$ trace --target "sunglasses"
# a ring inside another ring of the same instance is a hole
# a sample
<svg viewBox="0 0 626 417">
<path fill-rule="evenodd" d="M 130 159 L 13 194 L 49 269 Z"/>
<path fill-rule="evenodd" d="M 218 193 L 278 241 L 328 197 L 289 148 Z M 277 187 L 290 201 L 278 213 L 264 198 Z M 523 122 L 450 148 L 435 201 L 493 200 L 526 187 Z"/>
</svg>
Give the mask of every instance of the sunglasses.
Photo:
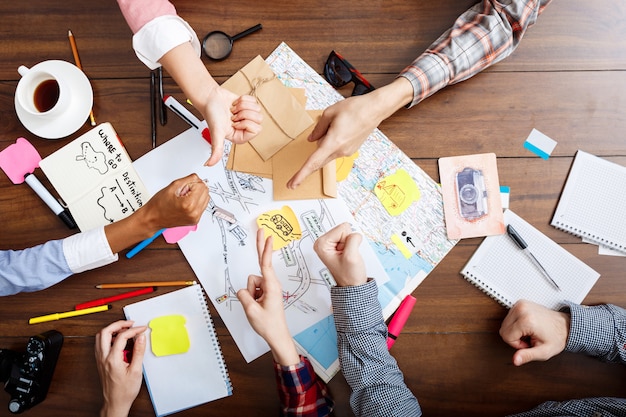
<svg viewBox="0 0 626 417">
<path fill-rule="evenodd" d="M 352 92 L 351 96 L 361 95 L 373 91 L 375 88 L 365 79 L 361 73 L 339 54 L 332 50 L 324 66 L 324 76 L 331 85 L 336 88 L 340 88 L 351 82 L 355 82 L 355 86 Z"/>
</svg>

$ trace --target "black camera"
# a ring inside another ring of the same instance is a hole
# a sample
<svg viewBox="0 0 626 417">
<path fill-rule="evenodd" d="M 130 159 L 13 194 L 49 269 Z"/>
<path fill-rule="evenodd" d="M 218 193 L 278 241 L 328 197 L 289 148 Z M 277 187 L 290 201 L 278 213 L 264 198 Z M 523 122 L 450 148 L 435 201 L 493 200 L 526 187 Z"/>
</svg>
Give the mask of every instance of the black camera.
<svg viewBox="0 0 626 417">
<path fill-rule="evenodd" d="M 458 200 L 460 215 L 467 220 L 472 221 L 479 219 L 488 213 L 487 192 L 482 172 L 470 167 L 466 167 L 456 174 L 456 182 L 458 193 Z"/>
<path fill-rule="evenodd" d="M 46 397 L 63 342 L 63 336 L 59 331 L 51 330 L 30 338 L 27 344 L 25 352 L 21 353 L 12 350 L 0 349 L 0 381 L 5 382 L 5 391 L 12 395 L 8 405 L 9 411 L 16 414 L 24 411 L 43 401 Z"/>
</svg>

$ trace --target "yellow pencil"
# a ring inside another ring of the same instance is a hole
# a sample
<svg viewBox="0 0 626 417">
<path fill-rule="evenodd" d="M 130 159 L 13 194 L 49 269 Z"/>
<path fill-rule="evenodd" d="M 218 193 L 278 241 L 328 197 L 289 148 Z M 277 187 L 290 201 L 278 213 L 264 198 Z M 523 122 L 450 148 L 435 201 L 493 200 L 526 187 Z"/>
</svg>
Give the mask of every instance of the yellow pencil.
<svg viewBox="0 0 626 417">
<path fill-rule="evenodd" d="M 82 70 L 82 66 L 80 60 L 76 44 L 75 39 L 71 30 L 68 30 L 68 36 L 73 55 L 75 61 L 75 65 L 80 69 Z M 90 119 L 90 123 L 92 126 L 96 126 L 96 123 L 92 108 L 90 111 L 89 117 Z"/>
<path fill-rule="evenodd" d="M 146 282 L 126 283 L 122 283 L 102 284 L 96 285 L 96 288 L 101 289 L 129 288 L 138 287 L 148 287 L 179 286 L 184 286 L 195 285 L 197 281 L 155 281 L 153 282 Z"/>
<path fill-rule="evenodd" d="M 112 305 L 104 305 L 80 310 L 75 310 L 62 313 L 57 313 L 36 317 L 29 319 L 29 324 L 34 324 L 57 320 L 65 318 L 106 311 L 110 309 Z"/>
</svg>

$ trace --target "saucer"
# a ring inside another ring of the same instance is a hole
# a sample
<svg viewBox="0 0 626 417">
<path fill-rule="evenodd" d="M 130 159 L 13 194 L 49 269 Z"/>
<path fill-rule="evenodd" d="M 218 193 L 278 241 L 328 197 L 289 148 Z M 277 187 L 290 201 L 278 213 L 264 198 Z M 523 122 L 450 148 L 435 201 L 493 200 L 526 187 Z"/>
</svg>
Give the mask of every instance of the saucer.
<svg viewBox="0 0 626 417">
<path fill-rule="evenodd" d="M 67 76 L 67 80 L 72 96 L 69 107 L 64 113 L 53 119 L 48 119 L 36 116 L 26 111 L 15 101 L 15 107 L 18 118 L 25 128 L 37 136 L 48 139 L 59 139 L 70 135 L 78 130 L 87 120 L 93 104 L 93 91 L 90 83 L 86 75 L 76 66 L 68 62 L 60 60 L 48 60 L 35 65 L 30 69 L 42 69 L 54 73 L 59 73 Z"/>
</svg>

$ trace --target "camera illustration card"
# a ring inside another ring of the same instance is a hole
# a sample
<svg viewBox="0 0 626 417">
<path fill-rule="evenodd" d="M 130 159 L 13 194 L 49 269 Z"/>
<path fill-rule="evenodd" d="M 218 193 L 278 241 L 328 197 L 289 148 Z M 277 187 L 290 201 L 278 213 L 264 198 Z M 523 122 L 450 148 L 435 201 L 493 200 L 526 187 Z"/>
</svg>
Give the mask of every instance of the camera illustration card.
<svg viewBox="0 0 626 417">
<path fill-rule="evenodd" d="M 441 158 L 438 162 L 444 205 L 444 212 L 448 239 L 458 239 L 503 234 L 505 230 L 504 224 L 496 157 L 495 153 L 488 153 Z"/>
</svg>

